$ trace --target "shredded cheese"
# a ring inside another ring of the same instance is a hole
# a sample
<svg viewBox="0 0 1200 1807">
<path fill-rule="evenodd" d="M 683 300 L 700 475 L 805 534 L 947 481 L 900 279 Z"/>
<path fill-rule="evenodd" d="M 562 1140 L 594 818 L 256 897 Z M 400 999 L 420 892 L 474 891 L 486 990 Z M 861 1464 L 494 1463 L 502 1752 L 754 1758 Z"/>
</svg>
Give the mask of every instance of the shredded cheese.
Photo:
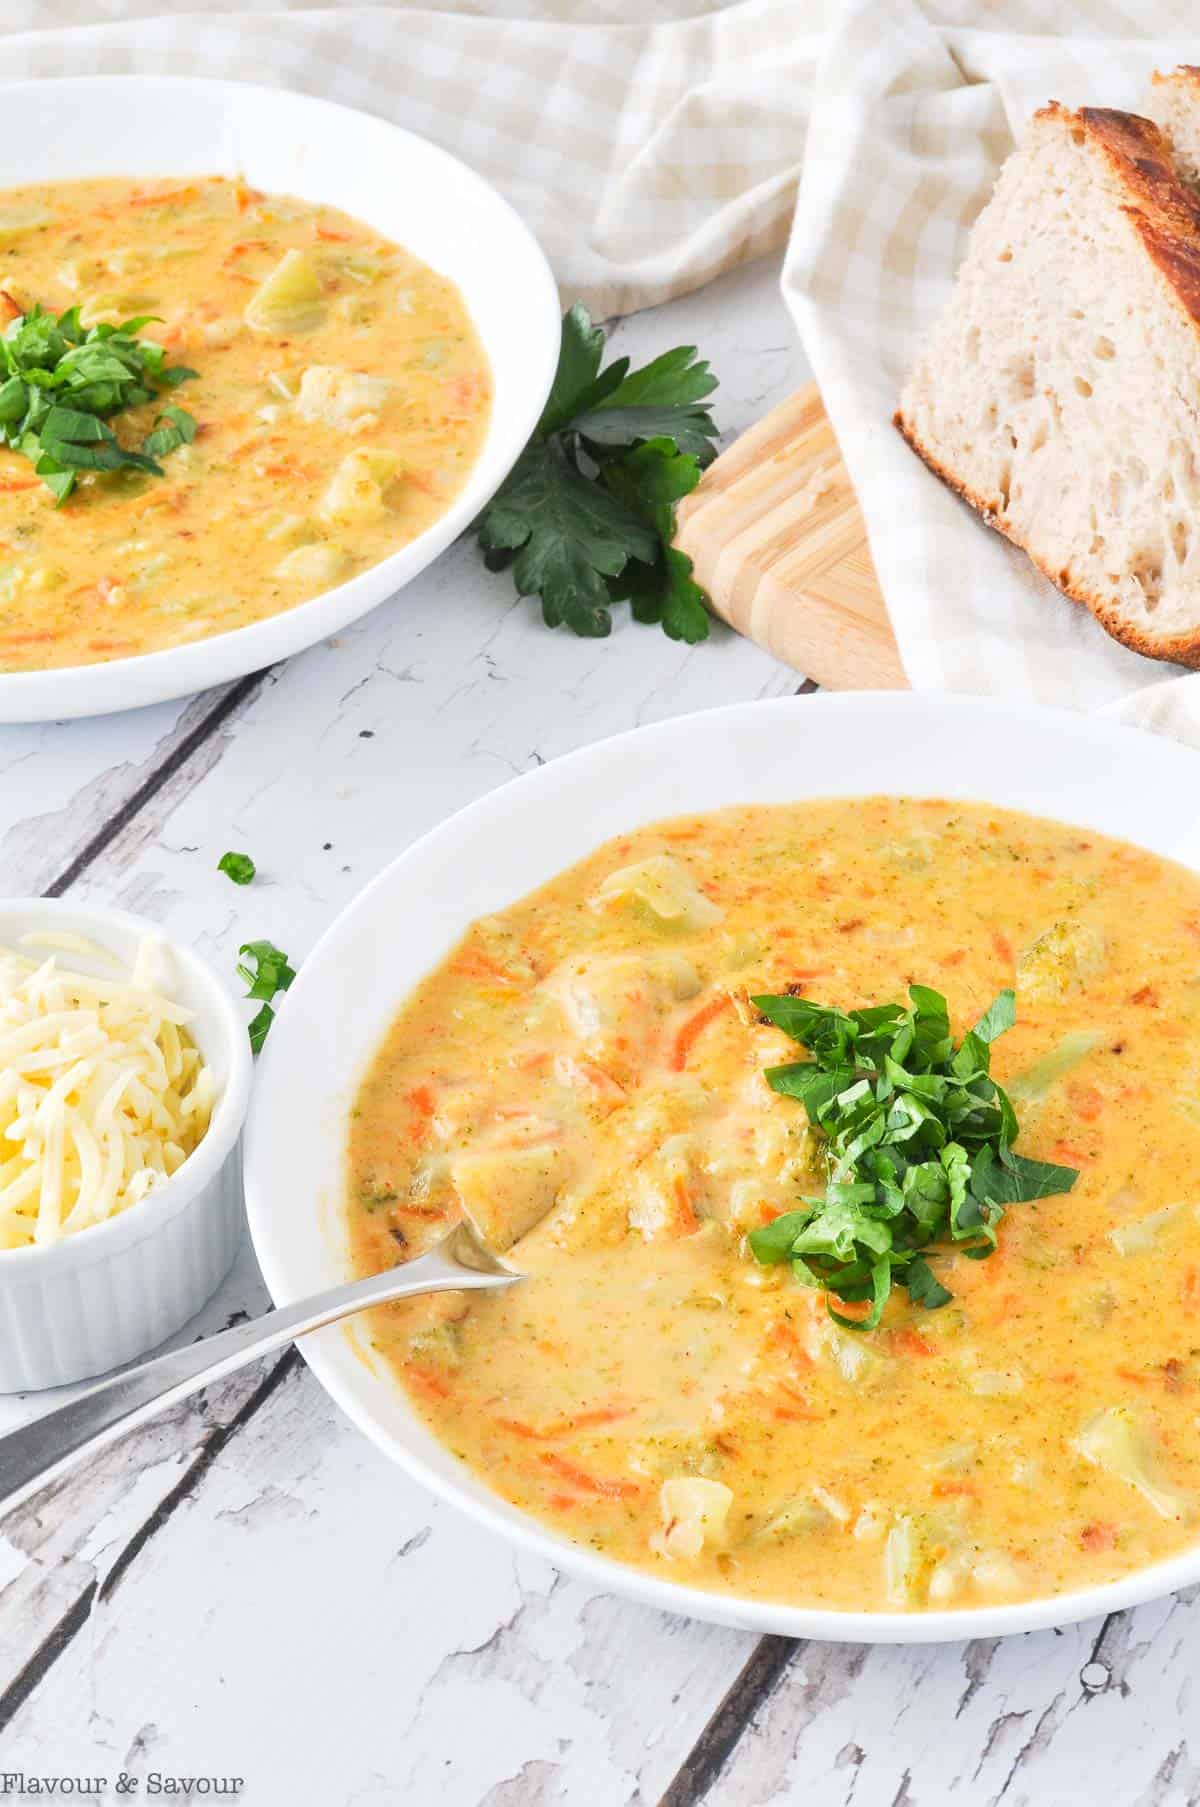
<svg viewBox="0 0 1200 1807">
<path fill-rule="evenodd" d="M 191 1014 L 162 990 L 165 949 L 149 937 L 140 944 L 132 970 L 75 935 L 24 936 L 20 945 L 57 949 L 38 961 L 12 948 L 0 947 L 0 1250 L 50 1244 L 124 1211 L 167 1181 L 207 1133 L 214 1100 L 214 1079 L 186 1029 Z M 60 965 L 59 950 L 111 968 L 113 976 L 94 976 Z"/>
</svg>

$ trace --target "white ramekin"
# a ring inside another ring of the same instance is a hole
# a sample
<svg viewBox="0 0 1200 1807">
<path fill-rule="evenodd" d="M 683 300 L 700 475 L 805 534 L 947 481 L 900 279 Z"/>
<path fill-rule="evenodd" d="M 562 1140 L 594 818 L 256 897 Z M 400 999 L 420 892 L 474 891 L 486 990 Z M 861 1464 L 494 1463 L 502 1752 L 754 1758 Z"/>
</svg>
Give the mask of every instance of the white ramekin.
<svg viewBox="0 0 1200 1807">
<path fill-rule="evenodd" d="M 40 932 L 77 934 L 107 949 L 128 965 L 144 937 L 154 937 L 166 950 L 169 994 L 194 1013 L 189 1029 L 215 1078 L 217 1099 L 207 1135 L 167 1184 L 124 1212 L 47 1247 L 0 1250 L 0 1393 L 49 1388 L 94 1376 L 145 1353 L 177 1330 L 210 1299 L 232 1263 L 243 1225 L 238 1141 L 248 1104 L 252 1063 L 247 1032 L 223 983 L 195 953 L 163 936 L 155 924 L 126 913 L 60 900 L 0 900 L 0 942 L 15 947 L 23 935 Z M 62 952 L 63 962 L 87 970 L 87 960 Z"/>
</svg>

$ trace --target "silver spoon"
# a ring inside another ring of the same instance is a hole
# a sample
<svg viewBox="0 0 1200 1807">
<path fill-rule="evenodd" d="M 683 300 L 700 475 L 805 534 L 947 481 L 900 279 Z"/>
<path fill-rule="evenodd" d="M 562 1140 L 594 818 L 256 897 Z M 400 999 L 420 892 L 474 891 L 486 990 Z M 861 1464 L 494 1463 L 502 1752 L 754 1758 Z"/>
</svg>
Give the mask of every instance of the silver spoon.
<svg viewBox="0 0 1200 1807">
<path fill-rule="evenodd" d="M 54 1480 L 84 1456 L 102 1448 L 190 1394 L 303 1335 L 370 1307 L 425 1293 L 492 1290 L 508 1287 L 526 1276 L 497 1259 L 470 1223 L 461 1222 L 425 1254 L 387 1272 L 346 1283 L 127 1370 L 93 1387 L 65 1405 L 0 1438 L 0 1516 Z"/>
</svg>

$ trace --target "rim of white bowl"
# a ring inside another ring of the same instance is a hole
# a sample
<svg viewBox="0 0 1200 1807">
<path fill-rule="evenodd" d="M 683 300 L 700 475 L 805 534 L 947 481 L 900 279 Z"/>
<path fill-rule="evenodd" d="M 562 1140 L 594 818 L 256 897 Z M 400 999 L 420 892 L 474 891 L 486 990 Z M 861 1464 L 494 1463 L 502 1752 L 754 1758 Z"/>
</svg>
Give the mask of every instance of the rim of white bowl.
<svg viewBox="0 0 1200 1807">
<path fill-rule="evenodd" d="M 526 303 L 530 314 L 543 314 L 545 347 L 539 376 L 529 384 L 528 400 L 497 457 L 495 477 L 486 490 L 468 500 L 471 473 L 446 512 L 403 547 L 339 585 L 264 619 L 178 646 L 86 664 L 0 674 L 0 724 L 97 716 L 191 695 L 260 670 L 303 651 L 381 606 L 420 574 L 467 528 L 510 472 L 539 420 L 553 381 L 559 355 L 561 316 L 557 284 L 538 239 L 511 203 L 472 166 L 425 137 L 373 113 L 284 86 L 202 76 L 93 74 L 0 82 L 0 112 L 9 94 L 35 91 L 48 102 L 69 91 L 123 87 L 143 95 L 149 86 L 285 100 L 322 118 L 356 121 L 392 143 L 398 139 L 448 169 L 477 190 L 507 221 L 530 261 L 533 278 Z M 107 692 L 98 703 L 89 693 L 98 689 Z"/>
<path fill-rule="evenodd" d="M 1011 1635 L 1063 1626 L 1139 1605 L 1200 1581 L 1200 1531 L 1188 1550 L 1109 1582 L 1022 1602 L 936 1611 L 859 1611 L 750 1599 L 660 1579 L 575 1543 L 489 1490 L 476 1496 L 468 1483 L 487 1489 L 487 1482 L 457 1458 L 450 1473 L 439 1474 L 395 1438 L 340 1370 L 337 1326 L 304 1339 L 297 1346 L 323 1387 L 356 1427 L 410 1478 L 493 1534 L 605 1590 L 677 1616 L 812 1641 L 892 1644 L 950 1642 Z M 644 749 L 701 724 L 718 735 L 722 724 L 792 711 L 801 706 L 792 695 L 690 712 L 593 742 L 506 782 L 447 817 L 392 859 L 335 918 L 311 951 L 288 998 L 290 1008 L 371 896 L 409 865 L 416 865 L 443 836 L 464 830 L 516 789 L 553 791 L 616 745 L 632 743 Z M 1190 775 L 1189 796 L 1200 779 L 1200 753 L 1178 742 L 1120 722 L 1022 701 L 944 692 L 892 691 L 822 692 L 804 699 L 802 709 L 835 715 L 868 706 L 891 712 L 927 706 L 978 732 L 982 717 L 1004 718 L 1010 726 L 1052 718 L 1110 755 L 1121 746 L 1155 742 Z M 247 1127 L 246 1206 L 252 1244 L 271 1297 L 278 1306 L 294 1302 L 280 1230 L 260 1205 L 255 1171 L 269 1156 L 259 1154 L 255 1128 L 271 1079 L 270 1044 Z M 432 1436 L 395 1381 L 397 1400 L 424 1433 Z"/>
<path fill-rule="evenodd" d="M 0 1285 L 11 1276 L 91 1264 L 154 1234 L 161 1223 L 181 1212 L 215 1176 L 234 1151 L 246 1117 L 250 1097 L 253 1062 L 246 1025 L 240 1020 L 232 997 L 209 963 L 187 946 L 166 935 L 157 924 L 132 912 L 58 898 L 0 898 L 0 943 L 7 945 L 6 924 L 14 915 L 45 915 L 47 929 L 70 922 L 76 933 L 91 934 L 100 947 L 113 951 L 105 939 L 106 929 L 155 940 L 207 996 L 217 1018 L 228 1072 L 205 1136 L 166 1183 L 116 1215 L 71 1234 L 50 1245 L 0 1249 Z M 44 956 L 57 955 L 69 968 L 72 951 L 47 947 Z"/>
</svg>

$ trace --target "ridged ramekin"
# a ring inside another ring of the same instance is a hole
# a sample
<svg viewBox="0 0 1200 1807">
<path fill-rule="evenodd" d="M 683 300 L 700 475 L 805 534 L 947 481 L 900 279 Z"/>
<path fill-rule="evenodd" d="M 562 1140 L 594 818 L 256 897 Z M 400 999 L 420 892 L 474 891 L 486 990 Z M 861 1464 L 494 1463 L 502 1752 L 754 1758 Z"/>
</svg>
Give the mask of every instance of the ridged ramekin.
<svg viewBox="0 0 1200 1807">
<path fill-rule="evenodd" d="M 18 948 L 21 936 L 39 932 L 81 935 L 131 965 L 142 940 L 150 936 L 163 946 L 167 959 L 165 986 L 174 1000 L 194 1013 L 188 1028 L 216 1082 L 216 1101 L 207 1135 L 167 1183 L 118 1215 L 47 1246 L 0 1251 L 0 1393 L 49 1388 L 97 1375 L 145 1353 L 176 1331 L 208 1301 L 230 1268 L 243 1229 L 239 1139 L 248 1104 L 252 1062 L 246 1029 L 227 990 L 204 961 L 149 922 L 127 913 L 60 900 L 0 900 L 0 942 Z M 62 962 L 87 971 L 88 961 L 61 951 Z"/>
</svg>

